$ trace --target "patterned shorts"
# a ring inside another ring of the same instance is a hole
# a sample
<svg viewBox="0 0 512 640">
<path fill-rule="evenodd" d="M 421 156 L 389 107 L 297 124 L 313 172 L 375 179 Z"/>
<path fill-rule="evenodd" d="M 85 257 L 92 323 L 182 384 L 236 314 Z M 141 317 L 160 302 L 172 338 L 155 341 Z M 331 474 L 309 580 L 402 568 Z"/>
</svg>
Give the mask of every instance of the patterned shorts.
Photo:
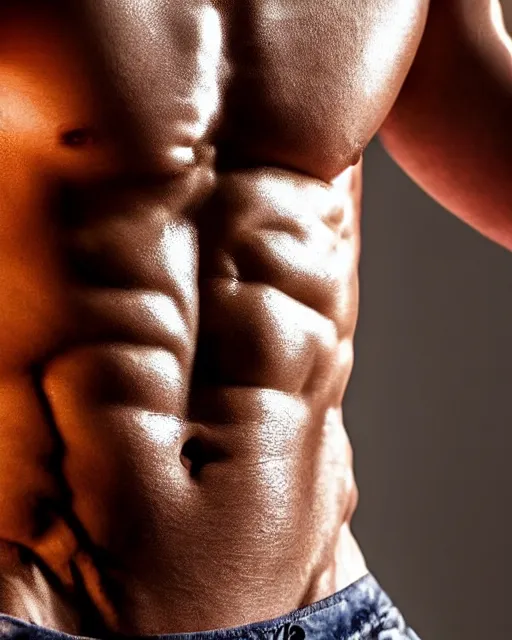
<svg viewBox="0 0 512 640">
<path fill-rule="evenodd" d="M 240 626 L 185 634 L 171 634 L 147 636 L 137 636 L 140 640 L 214 640 L 419 640 L 418 636 L 406 625 L 403 617 L 373 576 L 369 574 L 348 587 L 324 599 L 274 619 Z M 0 614 L 0 640 L 79 640 L 83 636 L 75 636 L 56 631 L 9 616 Z M 130 638 L 123 636 L 125 640 Z"/>
</svg>

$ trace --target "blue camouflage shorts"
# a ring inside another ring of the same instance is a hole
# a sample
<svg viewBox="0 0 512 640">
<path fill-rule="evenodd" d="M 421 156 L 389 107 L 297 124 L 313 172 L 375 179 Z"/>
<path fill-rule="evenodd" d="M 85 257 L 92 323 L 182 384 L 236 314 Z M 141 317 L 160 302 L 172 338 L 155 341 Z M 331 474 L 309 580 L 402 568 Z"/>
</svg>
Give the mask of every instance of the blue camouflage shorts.
<svg viewBox="0 0 512 640">
<path fill-rule="evenodd" d="M 130 637 L 149 640 L 315 640 L 419 640 L 418 636 L 406 624 L 403 617 L 370 573 L 348 587 L 312 604 L 276 618 L 241 626 L 189 633 Z M 52 630 L 11 616 L 0 614 L 0 639 L 13 640 L 75 640 L 83 637 Z"/>
</svg>

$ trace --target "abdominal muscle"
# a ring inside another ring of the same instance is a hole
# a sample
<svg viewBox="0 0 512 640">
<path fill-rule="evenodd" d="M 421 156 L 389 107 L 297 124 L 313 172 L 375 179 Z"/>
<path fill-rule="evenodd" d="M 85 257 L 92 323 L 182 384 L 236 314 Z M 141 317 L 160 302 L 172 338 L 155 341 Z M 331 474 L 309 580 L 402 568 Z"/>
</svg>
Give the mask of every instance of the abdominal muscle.
<svg viewBox="0 0 512 640">
<path fill-rule="evenodd" d="M 349 528 L 357 500 L 350 447 L 340 407 L 351 370 L 357 313 L 361 163 L 351 167 L 383 119 L 407 71 L 426 10 L 425 3 L 381 1 L 377 13 L 360 1 L 354 11 L 333 0 L 318 3 L 248 2 L 242 12 L 230 2 L 180 0 L 167 8 L 146 3 L 110 3 L 93 1 L 68 17 L 64 2 L 32 3 L 30 10 L 0 9 L 0 78 L 0 498 L 0 611 L 47 627 L 90 637 L 193 632 L 267 620 L 331 595 L 366 574 L 365 562 Z M 384 26 L 390 55 L 374 57 L 375 36 Z M 317 46 L 318 38 L 329 44 L 330 55 Z"/>
<path fill-rule="evenodd" d="M 102 215 L 62 228 L 52 256 L 45 256 L 47 277 L 29 266 L 5 283 L 3 308 L 12 311 L 1 318 L 0 335 L 6 354 L 0 377 L 2 455 L 0 537 L 0 611 L 71 633 L 97 635 L 111 631 L 127 634 L 179 633 L 231 626 L 272 618 L 325 597 L 363 576 L 367 568 L 348 526 L 357 501 L 350 447 L 339 408 L 352 365 L 352 342 L 356 318 L 360 166 L 350 168 L 330 185 L 283 170 L 264 168 L 216 174 L 206 165 L 166 194 L 134 198 L 133 211 L 115 194 Z"/>
</svg>

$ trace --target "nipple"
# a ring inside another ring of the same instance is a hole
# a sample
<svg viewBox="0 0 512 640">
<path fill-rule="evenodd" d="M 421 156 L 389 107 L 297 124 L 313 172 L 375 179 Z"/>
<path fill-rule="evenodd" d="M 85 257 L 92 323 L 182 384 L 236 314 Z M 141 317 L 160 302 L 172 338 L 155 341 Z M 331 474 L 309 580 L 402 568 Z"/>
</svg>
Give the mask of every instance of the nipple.
<svg viewBox="0 0 512 640">
<path fill-rule="evenodd" d="M 94 142 L 96 138 L 95 134 L 91 128 L 83 126 L 85 127 L 78 127 L 66 130 L 59 135 L 60 143 L 65 146 L 74 148 L 86 146 Z"/>
</svg>

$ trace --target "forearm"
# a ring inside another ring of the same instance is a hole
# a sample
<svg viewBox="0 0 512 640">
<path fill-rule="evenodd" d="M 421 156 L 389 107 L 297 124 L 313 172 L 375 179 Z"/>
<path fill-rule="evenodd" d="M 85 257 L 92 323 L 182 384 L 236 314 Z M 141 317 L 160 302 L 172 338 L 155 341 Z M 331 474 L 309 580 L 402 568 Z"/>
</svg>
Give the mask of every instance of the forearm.
<svg viewBox="0 0 512 640">
<path fill-rule="evenodd" d="M 512 56 L 506 36 L 502 37 L 491 12 L 481 0 L 466 2 L 461 16 L 463 2 L 451 0 L 451 8 L 438 0 L 433 2 L 427 28 L 416 60 L 399 97 L 380 132 L 383 143 L 391 155 L 416 182 L 444 206 L 486 236 L 512 250 Z"/>
</svg>

